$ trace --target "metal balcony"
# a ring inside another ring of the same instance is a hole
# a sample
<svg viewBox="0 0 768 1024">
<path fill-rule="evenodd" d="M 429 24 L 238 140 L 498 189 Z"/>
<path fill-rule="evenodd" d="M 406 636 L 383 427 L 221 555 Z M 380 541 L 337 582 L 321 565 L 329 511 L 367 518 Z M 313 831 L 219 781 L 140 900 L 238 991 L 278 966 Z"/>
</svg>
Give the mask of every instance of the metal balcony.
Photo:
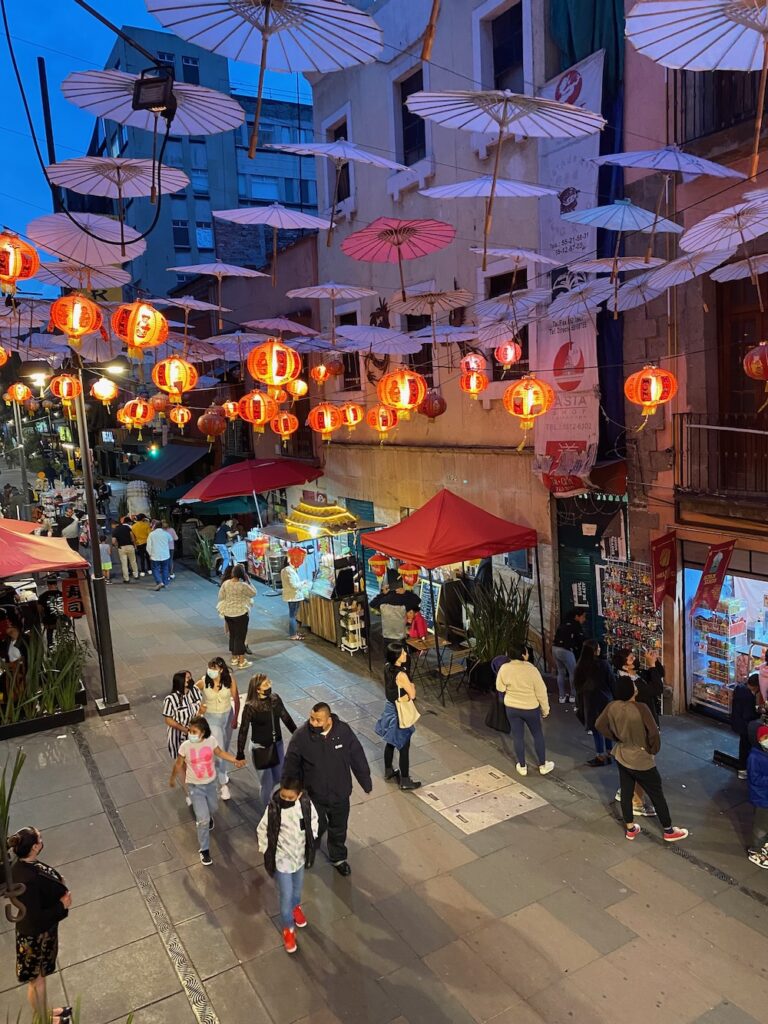
<svg viewBox="0 0 768 1024">
<path fill-rule="evenodd" d="M 757 500 L 763 503 L 768 495 L 768 430 L 763 429 L 768 421 L 768 415 L 732 415 L 715 418 L 695 413 L 683 413 L 675 415 L 676 457 L 675 487 L 679 497 L 684 494 L 725 500 L 738 498 L 746 501 Z"/>
</svg>

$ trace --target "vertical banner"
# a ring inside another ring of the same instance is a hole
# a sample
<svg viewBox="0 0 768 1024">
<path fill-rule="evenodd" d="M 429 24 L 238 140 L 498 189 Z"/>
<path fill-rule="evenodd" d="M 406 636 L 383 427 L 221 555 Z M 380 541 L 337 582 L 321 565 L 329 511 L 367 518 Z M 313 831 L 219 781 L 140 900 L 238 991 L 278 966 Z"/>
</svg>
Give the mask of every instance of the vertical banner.
<svg viewBox="0 0 768 1024">
<path fill-rule="evenodd" d="M 665 595 L 675 599 L 677 590 L 677 540 L 675 531 L 671 531 L 663 536 L 651 541 L 651 554 L 653 601 L 656 612 L 661 608 Z"/>
<path fill-rule="evenodd" d="M 712 610 L 716 609 L 732 553 L 735 546 L 735 540 L 710 547 L 700 581 L 690 609 L 691 614 L 700 607 L 705 609 Z"/>
<path fill-rule="evenodd" d="M 553 387 L 556 398 L 554 408 L 536 421 L 534 470 L 552 493 L 563 497 L 582 492 L 596 458 L 599 422 L 599 401 L 595 322 L 587 312 L 559 321 L 545 319 L 539 323 L 536 335 L 536 351 L 530 362 L 536 373 Z M 559 139 L 539 141 L 539 181 L 559 189 L 558 196 L 539 200 L 541 253 L 562 261 L 563 265 L 550 273 L 552 298 L 588 280 L 588 274 L 568 271 L 566 263 L 596 257 L 596 229 L 562 220 L 560 215 L 597 205 L 598 165 L 594 162 L 599 153 L 600 137 L 597 133 L 573 140 Z M 565 102 L 599 113 L 601 109 L 604 53 L 601 49 L 544 85 L 541 96 Z"/>
</svg>

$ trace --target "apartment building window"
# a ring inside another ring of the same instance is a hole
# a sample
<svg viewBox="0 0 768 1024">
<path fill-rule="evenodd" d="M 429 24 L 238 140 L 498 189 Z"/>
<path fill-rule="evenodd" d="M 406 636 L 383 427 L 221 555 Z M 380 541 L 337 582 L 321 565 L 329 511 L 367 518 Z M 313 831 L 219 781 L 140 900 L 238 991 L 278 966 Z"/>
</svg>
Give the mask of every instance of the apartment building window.
<svg viewBox="0 0 768 1024">
<path fill-rule="evenodd" d="M 301 200 L 303 206 L 317 207 L 317 188 L 316 181 L 312 179 L 301 179 L 300 184 Z"/>
<path fill-rule="evenodd" d="M 208 170 L 190 169 L 189 175 L 194 195 L 197 196 L 207 196 L 209 193 L 209 185 Z"/>
<path fill-rule="evenodd" d="M 522 3 L 517 2 L 490 21 L 494 88 L 500 90 L 506 89 L 518 93 L 524 93 L 524 53 Z"/>
<path fill-rule="evenodd" d="M 266 202 L 280 201 L 279 179 L 275 177 L 254 175 L 250 176 L 250 198 Z"/>
<path fill-rule="evenodd" d="M 362 389 L 361 366 L 360 354 L 356 352 L 347 352 L 342 354 L 344 369 L 342 380 L 342 391 L 358 391 Z M 357 325 L 358 321 L 357 312 L 351 311 L 337 316 L 337 326 Z"/>
<path fill-rule="evenodd" d="M 165 147 L 165 151 L 163 155 L 163 163 L 173 167 L 180 168 L 183 166 L 183 153 L 182 142 L 180 138 L 169 137 Z"/>
<path fill-rule="evenodd" d="M 300 183 L 298 179 L 287 178 L 283 180 L 284 202 L 291 205 L 299 205 L 301 201 L 301 196 Z"/>
<path fill-rule="evenodd" d="M 351 196 L 350 166 L 347 162 L 342 168 L 338 179 L 337 198 L 338 202 L 342 202 Z M 335 126 L 329 130 L 329 140 L 333 141 L 348 140 L 348 124 L 345 117 Z M 331 178 L 331 183 L 335 182 L 335 172 Z M 328 200 L 333 201 L 333 197 L 331 193 Z"/>
<path fill-rule="evenodd" d="M 419 68 L 399 83 L 401 135 L 400 145 L 402 162 L 409 166 L 426 157 L 426 124 L 423 118 L 410 112 L 406 105 L 407 98 L 413 94 L 423 89 L 423 70 Z"/>
<path fill-rule="evenodd" d="M 749 278 L 718 285 L 718 306 L 720 318 L 719 373 L 720 414 L 724 417 L 730 417 L 740 414 L 740 419 L 755 417 L 758 409 L 762 404 L 765 396 L 762 382 L 750 378 L 744 373 L 743 360 L 748 351 L 758 345 L 768 334 L 768 313 L 760 313 L 756 289 Z M 760 278 L 761 291 L 765 295 L 766 277 L 763 273 Z"/>
<path fill-rule="evenodd" d="M 529 364 L 529 338 L 528 329 L 525 325 L 518 331 L 517 340 L 521 347 L 522 352 L 520 361 L 511 369 L 505 372 L 500 364 L 493 358 L 489 359 L 489 363 L 492 367 L 491 380 L 496 381 L 507 381 L 518 375 L 517 371 L 527 371 Z M 509 294 L 513 281 L 512 271 L 486 278 L 486 298 L 506 298 Z M 514 291 L 527 288 L 527 270 L 521 269 L 514 276 Z"/>
<path fill-rule="evenodd" d="M 434 387 L 435 382 L 434 378 L 433 347 L 429 340 L 425 338 L 425 343 L 418 352 L 404 355 L 404 364 L 412 370 L 421 374 L 426 378 L 429 388 Z M 431 320 L 427 314 L 420 316 L 405 316 L 405 329 L 409 334 L 430 326 Z"/>
<path fill-rule="evenodd" d="M 172 70 L 175 70 L 175 53 L 164 51 L 158 51 L 158 61 Z"/>
<path fill-rule="evenodd" d="M 172 222 L 173 240 L 175 250 L 190 250 L 190 242 L 189 225 L 187 220 L 174 219 Z"/>
<path fill-rule="evenodd" d="M 196 221 L 196 243 L 199 251 L 213 251 L 215 247 L 213 229 L 211 221 Z"/>
<path fill-rule="evenodd" d="M 182 76 L 185 83 L 196 85 L 200 85 L 199 62 L 199 58 L 185 55 L 182 55 Z"/>
</svg>

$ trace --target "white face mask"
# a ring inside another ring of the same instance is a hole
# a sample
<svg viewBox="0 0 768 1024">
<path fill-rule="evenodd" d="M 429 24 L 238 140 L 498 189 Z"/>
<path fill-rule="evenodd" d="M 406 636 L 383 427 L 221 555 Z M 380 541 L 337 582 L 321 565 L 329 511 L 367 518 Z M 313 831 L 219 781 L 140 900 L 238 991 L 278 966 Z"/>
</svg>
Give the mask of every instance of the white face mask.
<svg viewBox="0 0 768 1024">
<path fill-rule="evenodd" d="M 768 738 L 766 738 L 760 741 L 759 742 L 760 747 L 768 752 Z"/>
<path fill-rule="evenodd" d="M 198 743 L 202 742 L 203 737 L 199 734 L 193 734 L 188 734 L 188 738 L 191 743 Z"/>
<path fill-rule="evenodd" d="M 213 669 L 209 668 L 207 671 L 207 676 L 213 680 L 218 679 L 220 675 L 220 671 L 217 669 Z"/>
</svg>

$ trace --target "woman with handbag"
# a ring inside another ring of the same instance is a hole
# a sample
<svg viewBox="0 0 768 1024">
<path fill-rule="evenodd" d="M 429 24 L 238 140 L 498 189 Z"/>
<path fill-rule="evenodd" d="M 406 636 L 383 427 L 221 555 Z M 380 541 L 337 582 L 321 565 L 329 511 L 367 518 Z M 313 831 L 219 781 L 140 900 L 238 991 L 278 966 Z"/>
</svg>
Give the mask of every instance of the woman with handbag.
<svg viewBox="0 0 768 1024">
<path fill-rule="evenodd" d="M 281 731 L 281 720 L 292 735 L 296 730 L 297 726 L 285 707 L 281 698 L 273 692 L 271 679 L 264 674 L 258 673 L 251 678 L 241 720 L 237 744 L 237 758 L 243 760 L 250 726 L 251 734 L 250 743 L 251 755 L 250 762 L 260 779 L 262 806 L 266 807 L 276 786 L 280 783 L 284 759 L 284 748 Z"/>
<path fill-rule="evenodd" d="M 386 703 L 383 711 L 375 726 L 375 732 L 385 740 L 385 780 L 398 781 L 400 789 L 405 791 L 416 790 L 422 783 L 411 779 L 409 769 L 409 749 L 416 722 L 420 715 L 414 704 L 416 690 L 406 671 L 408 656 L 407 648 L 401 643 L 393 642 L 387 646 L 384 674 Z M 393 763 L 395 747 L 399 752 L 399 768 L 394 770 Z"/>
<path fill-rule="evenodd" d="M 511 731 L 516 757 L 516 772 L 525 777 L 528 772 L 525 753 L 525 726 L 532 736 L 541 774 L 548 774 L 555 767 L 554 762 L 546 759 L 542 720 L 549 715 L 550 709 L 546 686 L 540 672 L 533 663 L 533 649 L 527 644 L 523 644 L 512 660 L 501 666 L 496 677 L 496 689 L 504 694 L 504 704 Z"/>
</svg>

